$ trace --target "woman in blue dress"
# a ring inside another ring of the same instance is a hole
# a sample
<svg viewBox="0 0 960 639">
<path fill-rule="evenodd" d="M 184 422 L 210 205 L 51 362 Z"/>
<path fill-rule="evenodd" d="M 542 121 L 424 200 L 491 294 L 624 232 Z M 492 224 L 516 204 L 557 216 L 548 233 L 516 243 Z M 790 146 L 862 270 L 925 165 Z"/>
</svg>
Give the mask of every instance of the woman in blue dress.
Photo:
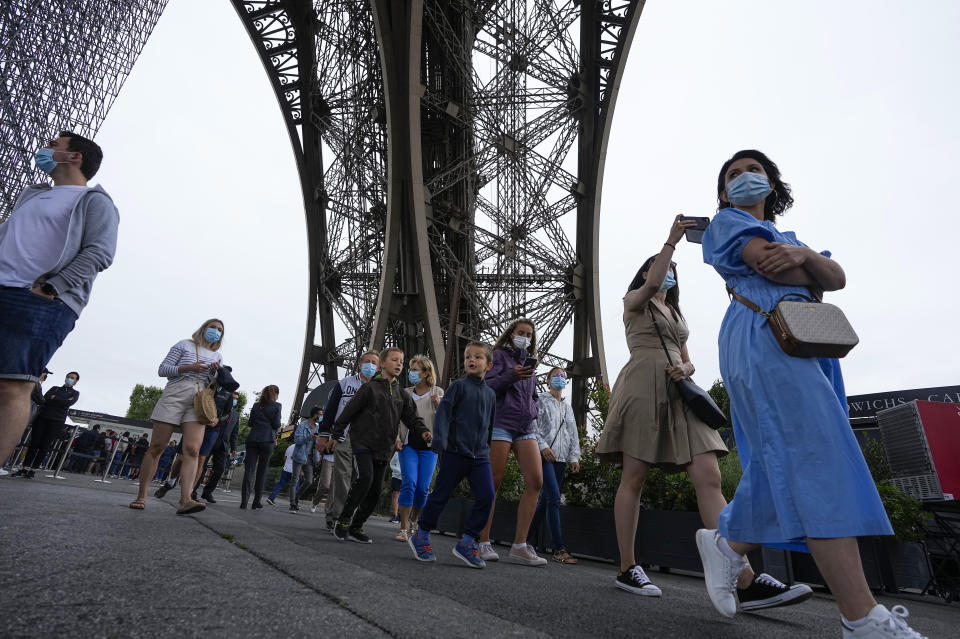
<svg viewBox="0 0 960 639">
<path fill-rule="evenodd" d="M 758 545 L 807 546 L 836 599 L 843 618 L 843 637 L 912 636 L 902 606 L 889 611 L 874 600 L 863 574 L 856 536 L 893 534 L 891 526 L 850 425 L 839 363 L 834 359 L 795 358 L 786 354 L 778 344 L 764 316 L 733 300 L 722 322 L 719 337 L 720 370 L 729 395 L 734 432 L 744 473 L 733 500 L 720 514 L 718 530 L 701 530 L 696 534 L 710 598 L 720 613 L 732 617 L 737 609 L 735 582 L 744 565 L 744 554 Z M 789 185 L 782 181 L 778 167 L 761 152 L 740 151 L 722 166 L 718 179 L 718 211 L 703 237 L 703 257 L 723 278 L 728 288 L 767 311 L 788 293 L 815 294 L 844 288 L 845 274 L 827 251 L 817 253 L 798 240 L 793 232 L 780 232 L 773 222 L 793 204 Z"/>
</svg>

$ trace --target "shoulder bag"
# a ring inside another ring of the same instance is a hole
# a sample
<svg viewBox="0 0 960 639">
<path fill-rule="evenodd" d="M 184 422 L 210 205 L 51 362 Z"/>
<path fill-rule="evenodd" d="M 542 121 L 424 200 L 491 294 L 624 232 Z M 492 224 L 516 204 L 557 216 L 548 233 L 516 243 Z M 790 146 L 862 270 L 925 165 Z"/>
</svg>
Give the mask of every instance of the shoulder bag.
<svg viewBox="0 0 960 639">
<path fill-rule="evenodd" d="M 718 429 L 724 426 L 727 422 L 726 416 L 708 393 L 688 378 L 674 382 L 682 399 L 689 409 L 701 420 L 713 429 Z M 651 305 L 650 310 L 651 318 L 669 363 L 673 366 L 672 359 L 667 348 L 661 331 L 657 323 Z"/>
<path fill-rule="evenodd" d="M 208 385 L 202 385 L 198 381 L 197 388 L 197 392 L 194 397 L 194 409 L 199 422 L 209 426 L 217 423 L 217 411 L 214 399 L 214 388 L 216 381 L 215 379 Z M 197 356 L 197 363 L 200 363 L 198 347 L 195 345 Z"/>
<path fill-rule="evenodd" d="M 859 343 L 859 338 L 840 308 L 834 305 L 817 301 L 804 295 L 793 293 L 781 297 L 771 311 L 765 312 L 758 305 L 728 288 L 728 294 L 734 299 L 753 311 L 767 318 L 770 327 L 777 341 L 785 353 L 793 357 L 834 358 L 842 358 Z M 800 298 L 800 300 L 787 300 L 788 297 Z"/>
</svg>

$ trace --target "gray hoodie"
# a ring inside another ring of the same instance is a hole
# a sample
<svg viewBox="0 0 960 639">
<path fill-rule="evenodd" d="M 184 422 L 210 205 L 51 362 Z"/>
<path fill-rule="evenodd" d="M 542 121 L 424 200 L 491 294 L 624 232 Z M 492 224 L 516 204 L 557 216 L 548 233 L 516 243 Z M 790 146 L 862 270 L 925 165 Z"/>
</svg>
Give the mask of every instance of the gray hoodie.
<svg viewBox="0 0 960 639">
<path fill-rule="evenodd" d="M 80 197 L 71 213 L 65 245 L 58 262 L 54 269 L 38 278 L 33 286 L 38 287 L 48 283 L 56 289 L 59 299 L 75 312 L 78 316 L 89 301 L 93 282 L 99 272 L 110 266 L 115 255 L 118 233 L 119 213 L 111 198 L 100 185 L 89 189 Z M 21 193 L 15 206 L 12 215 L 26 202 L 41 193 L 51 189 L 50 184 L 36 184 L 28 187 Z M 0 224 L 0 243 L 7 230 L 7 224 Z"/>
</svg>

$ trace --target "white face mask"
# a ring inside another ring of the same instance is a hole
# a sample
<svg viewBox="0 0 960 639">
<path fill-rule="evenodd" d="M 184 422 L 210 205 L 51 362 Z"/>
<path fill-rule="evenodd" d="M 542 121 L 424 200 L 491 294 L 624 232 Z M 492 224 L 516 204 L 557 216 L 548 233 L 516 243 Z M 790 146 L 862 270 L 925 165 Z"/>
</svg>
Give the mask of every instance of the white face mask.
<svg viewBox="0 0 960 639">
<path fill-rule="evenodd" d="M 528 348 L 532 340 L 524 336 L 513 336 L 513 343 L 516 348 L 520 350 L 524 350 Z"/>
</svg>

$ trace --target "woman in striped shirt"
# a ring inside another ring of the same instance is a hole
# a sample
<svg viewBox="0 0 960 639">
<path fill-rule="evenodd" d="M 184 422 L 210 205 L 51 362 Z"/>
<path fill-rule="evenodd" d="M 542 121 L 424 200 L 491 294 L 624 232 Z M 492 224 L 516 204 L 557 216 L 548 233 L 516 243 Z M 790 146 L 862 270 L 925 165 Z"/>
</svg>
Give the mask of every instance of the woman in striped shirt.
<svg viewBox="0 0 960 639">
<path fill-rule="evenodd" d="M 207 320 L 190 338 L 175 343 L 161 363 L 158 372 L 159 376 L 168 378 L 168 382 L 151 416 L 153 423 L 153 433 L 150 445 L 142 461 L 138 496 L 129 506 L 134 509 L 143 510 L 146 504 L 146 495 L 150 480 L 155 472 L 158 460 L 177 425 L 181 426 L 182 432 L 181 498 L 177 514 L 189 514 L 204 510 L 205 505 L 191 499 L 190 494 L 197 470 L 197 458 L 207 424 L 201 423 L 194 410 L 194 396 L 205 385 L 210 383 L 222 362 L 222 357 L 219 352 L 224 334 L 224 326 L 222 321 L 216 318 Z"/>
</svg>

